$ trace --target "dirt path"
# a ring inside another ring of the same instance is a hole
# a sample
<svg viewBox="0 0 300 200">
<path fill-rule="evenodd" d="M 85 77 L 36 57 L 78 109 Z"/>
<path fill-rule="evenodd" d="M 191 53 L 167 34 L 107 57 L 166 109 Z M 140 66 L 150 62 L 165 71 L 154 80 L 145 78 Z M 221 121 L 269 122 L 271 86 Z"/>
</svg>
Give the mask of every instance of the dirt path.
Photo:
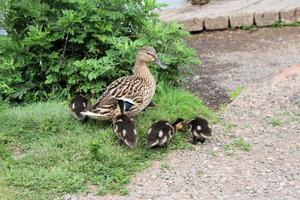
<svg viewBox="0 0 300 200">
<path fill-rule="evenodd" d="M 196 69 L 197 75 L 191 78 L 198 87 L 190 88 L 200 96 L 210 102 L 210 95 L 217 99 L 238 85 L 242 85 L 244 89 L 237 99 L 229 105 L 222 114 L 222 123 L 213 127 L 214 137 L 209 143 L 202 145 L 197 145 L 194 151 L 181 151 L 175 152 L 164 161 L 154 162 L 152 167 L 145 171 L 137 174 L 128 186 L 130 194 L 124 197 L 114 196 L 97 197 L 92 194 L 78 198 L 87 200 L 106 199 L 159 199 L 163 200 L 188 199 L 299 199 L 300 195 L 300 102 L 300 65 L 288 68 L 290 63 L 300 63 L 300 29 L 290 28 L 284 29 L 260 30 L 249 35 L 239 32 L 206 33 L 192 42 L 199 52 L 200 57 L 204 60 L 203 65 Z M 211 105 L 219 105 L 213 101 Z M 209 95 L 205 96 L 208 91 Z M 216 91 L 220 91 L 219 95 Z"/>
<path fill-rule="evenodd" d="M 195 76 L 190 77 L 186 88 L 197 95 L 213 108 L 217 108 L 220 104 L 229 102 L 228 93 L 239 86 L 246 87 L 250 84 L 254 84 L 264 80 L 270 79 L 278 70 L 286 67 L 294 63 L 300 63 L 300 27 L 287 27 L 282 29 L 274 28 L 259 29 L 252 31 L 243 31 L 239 30 L 235 31 L 210 32 L 194 35 L 187 40 L 190 46 L 196 49 L 202 62 L 201 66 L 195 67 L 194 72 Z"/>
</svg>

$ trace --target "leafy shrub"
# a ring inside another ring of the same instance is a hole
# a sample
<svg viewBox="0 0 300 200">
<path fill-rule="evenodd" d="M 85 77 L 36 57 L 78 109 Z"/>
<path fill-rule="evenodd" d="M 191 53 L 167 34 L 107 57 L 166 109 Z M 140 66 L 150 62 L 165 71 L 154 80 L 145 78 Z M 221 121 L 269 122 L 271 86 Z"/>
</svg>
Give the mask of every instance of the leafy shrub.
<svg viewBox="0 0 300 200">
<path fill-rule="evenodd" d="M 164 63 L 169 66 L 168 71 L 158 73 L 158 68 L 152 66 L 153 73 L 160 80 L 177 83 L 180 77 L 178 68 L 197 63 L 193 56 L 195 52 L 186 46 L 183 39 L 188 34 L 181 30 L 178 24 L 167 24 L 160 21 L 154 11 L 158 6 L 154 0 L 55 0 L 29 0 L 25 1 L 15 0 L 9 0 L 2 4 L 4 18 L 0 21 L 0 25 L 8 32 L 8 36 L 0 36 L 0 99 L 12 102 L 44 100 L 59 95 L 65 97 L 79 91 L 97 97 L 110 82 L 119 77 L 132 73 L 132 68 L 137 50 L 144 45 L 151 45 L 155 47 Z"/>
</svg>

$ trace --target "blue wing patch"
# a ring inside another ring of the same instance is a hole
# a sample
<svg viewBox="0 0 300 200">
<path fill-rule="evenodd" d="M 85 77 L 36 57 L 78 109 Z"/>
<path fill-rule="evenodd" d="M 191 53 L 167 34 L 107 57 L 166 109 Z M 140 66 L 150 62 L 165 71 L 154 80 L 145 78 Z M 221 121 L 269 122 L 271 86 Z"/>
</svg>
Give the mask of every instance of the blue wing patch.
<svg viewBox="0 0 300 200">
<path fill-rule="evenodd" d="M 125 111 L 129 111 L 131 109 L 134 104 L 130 102 L 126 101 L 124 101 L 125 107 Z"/>
</svg>

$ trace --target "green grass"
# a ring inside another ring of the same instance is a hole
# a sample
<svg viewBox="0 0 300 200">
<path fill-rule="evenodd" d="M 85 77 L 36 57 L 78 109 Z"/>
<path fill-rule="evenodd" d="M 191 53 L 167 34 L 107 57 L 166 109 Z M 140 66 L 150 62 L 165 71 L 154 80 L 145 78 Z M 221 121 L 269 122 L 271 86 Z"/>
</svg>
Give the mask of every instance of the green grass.
<svg viewBox="0 0 300 200">
<path fill-rule="evenodd" d="M 199 170 L 196 172 L 196 176 L 201 177 L 205 174 L 203 170 Z"/>
<path fill-rule="evenodd" d="M 242 87 L 241 86 L 237 86 L 233 91 L 231 91 L 228 95 L 231 101 L 235 100 L 241 92 L 242 91 Z"/>
<path fill-rule="evenodd" d="M 222 147 L 226 154 L 229 155 L 233 155 L 235 151 L 244 151 L 246 152 L 251 150 L 251 145 L 244 140 L 243 138 L 238 137 L 233 139 L 227 144 L 224 144 Z"/>
<path fill-rule="evenodd" d="M 252 31 L 257 29 L 258 28 L 268 27 L 277 28 L 282 28 L 286 26 L 290 26 L 295 27 L 300 26 L 300 22 L 296 22 L 284 23 L 280 21 L 276 21 L 274 22 L 270 25 L 262 26 L 257 27 L 256 25 L 246 25 L 242 26 L 239 28 L 230 28 L 233 30 L 239 29 L 247 31 Z"/>
<path fill-rule="evenodd" d="M 272 118 L 274 119 L 270 119 L 268 120 L 268 124 L 271 124 L 274 128 L 276 126 L 280 126 L 284 124 L 285 123 L 281 120 L 276 118 Z"/>
<path fill-rule="evenodd" d="M 168 163 L 164 162 L 165 163 L 161 163 L 160 168 L 162 170 L 167 169 L 171 169 L 171 167 Z"/>
<path fill-rule="evenodd" d="M 254 25 L 245 25 L 240 28 L 243 30 L 250 31 L 255 29 L 258 28 Z"/>
<path fill-rule="evenodd" d="M 271 27 L 277 28 L 281 28 L 285 26 L 300 26 L 300 22 L 294 22 L 286 23 L 286 24 L 280 21 L 274 21 L 276 22 L 272 23 Z"/>
<path fill-rule="evenodd" d="M 227 133 L 231 133 L 234 132 L 235 128 L 236 130 L 237 125 L 233 123 L 229 122 L 224 124 L 224 128 Z"/>
<path fill-rule="evenodd" d="M 117 138 L 113 132 L 111 124 L 91 120 L 84 124 L 77 121 L 69 114 L 67 102 L 60 103 L 54 102 L 38 103 L 20 107 L 10 108 L 2 106 L 0 112 L 0 189 L 0 199 L 10 200 L 27 199 L 61 199 L 64 194 L 68 193 L 87 192 L 89 185 L 96 185 L 99 194 L 104 194 L 108 192 L 125 194 L 129 192 L 123 186 L 129 182 L 133 174 L 149 166 L 149 161 L 165 157 L 171 151 L 177 149 L 193 148 L 185 140 L 187 133 L 178 133 L 172 140 L 168 147 L 149 150 L 145 148 L 146 140 L 146 130 L 154 121 L 162 118 L 172 120 L 178 117 L 189 118 L 196 116 L 207 117 L 212 124 L 218 121 L 218 117 L 198 99 L 189 93 L 180 89 L 160 88 L 159 92 L 154 100 L 157 106 L 140 114 L 136 119 L 136 124 L 138 128 L 138 144 L 136 148 L 131 150 L 118 145 Z"/>
</svg>

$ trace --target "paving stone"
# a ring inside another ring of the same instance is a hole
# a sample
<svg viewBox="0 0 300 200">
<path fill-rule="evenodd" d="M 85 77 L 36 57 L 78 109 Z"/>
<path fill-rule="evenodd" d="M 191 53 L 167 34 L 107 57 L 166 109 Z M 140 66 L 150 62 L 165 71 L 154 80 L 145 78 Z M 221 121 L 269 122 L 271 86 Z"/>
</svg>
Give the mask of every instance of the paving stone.
<svg viewBox="0 0 300 200">
<path fill-rule="evenodd" d="M 204 6 L 192 6 L 189 2 L 177 8 L 166 9 L 158 13 L 163 21 L 177 21 L 182 23 L 187 31 L 200 31 L 204 29 L 213 30 L 220 30 L 228 28 L 229 26 L 234 27 L 250 26 L 254 24 L 254 22 L 259 26 L 266 26 L 280 20 L 280 14 L 284 23 L 288 23 L 298 21 L 300 21 L 300 0 L 225 0 L 214 1 Z M 204 21 L 204 27 L 202 25 L 202 21 Z M 174 2 L 170 0 L 166 0 L 169 2 Z M 205 19 L 203 20 L 197 21 L 200 19 Z"/>
<path fill-rule="evenodd" d="M 220 30 L 227 29 L 229 26 L 229 21 L 228 16 L 215 16 L 217 17 L 212 17 L 206 18 L 204 22 L 204 26 L 206 30 Z"/>
<path fill-rule="evenodd" d="M 193 19 L 189 19 L 183 20 L 180 22 L 183 26 L 186 31 L 192 31 L 190 32 L 197 31 L 202 31 L 204 27 L 203 25 L 204 21 L 203 18 L 191 18 Z"/>
<path fill-rule="evenodd" d="M 288 10 L 284 10 L 280 12 L 281 20 L 284 24 L 286 24 L 296 22 L 300 22 L 300 7 L 298 8 Z"/>
<path fill-rule="evenodd" d="M 254 14 L 252 13 L 240 13 L 233 15 L 229 16 L 230 23 L 231 27 L 236 28 L 234 27 L 251 26 L 254 24 Z"/>
<path fill-rule="evenodd" d="M 265 12 L 261 13 L 255 13 L 255 24 L 258 26 L 263 26 L 272 25 L 274 22 L 279 21 L 279 13 L 277 12 Z"/>
</svg>

